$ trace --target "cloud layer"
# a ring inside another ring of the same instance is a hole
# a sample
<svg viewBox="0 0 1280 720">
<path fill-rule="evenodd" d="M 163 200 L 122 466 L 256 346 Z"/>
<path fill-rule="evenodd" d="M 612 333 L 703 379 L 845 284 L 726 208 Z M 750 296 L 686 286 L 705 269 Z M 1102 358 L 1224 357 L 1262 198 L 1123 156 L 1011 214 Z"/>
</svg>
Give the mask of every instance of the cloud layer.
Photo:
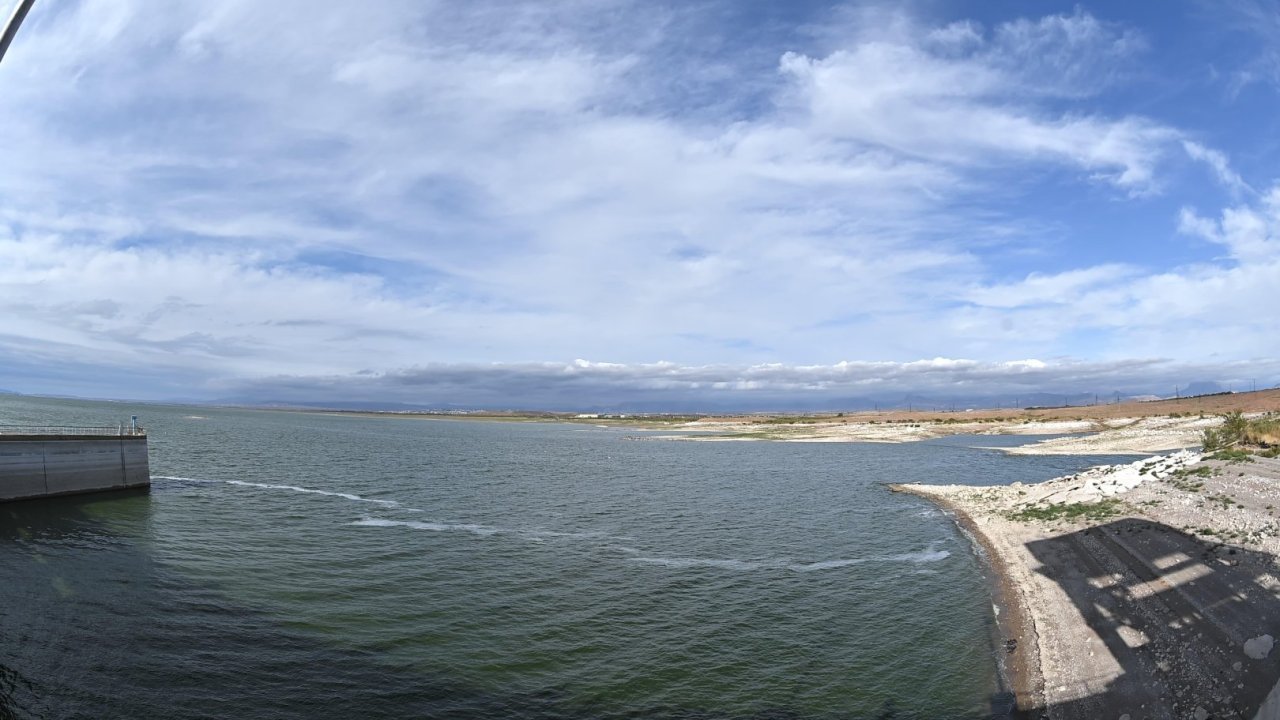
<svg viewBox="0 0 1280 720">
<path fill-rule="evenodd" d="M 632 365 L 593 362 L 502 364 L 433 364 L 390 372 L 331 377 L 270 377 L 235 387 L 231 400 L 255 399 L 278 403 L 318 404 L 373 403 L 442 409 L 461 407 L 516 409 L 598 409 L 632 411 L 730 411 L 897 408 L 978 407 L 1076 404 L 1145 395 L 1172 396 L 1194 382 L 1199 392 L 1254 389 L 1260 372 L 1274 378 L 1280 370 L 1280 361 L 1256 361 L 1225 366 L 1180 364 L 1157 360 L 1046 363 L 1038 360 L 987 363 L 967 360 L 938 358 L 908 362 L 843 362 L 832 365 L 681 366 L 671 363 Z"/>
<path fill-rule="evenodd" d="M 1080 10 L 981 24 L 871 6 L 834 6 L 808 16 L 760 18 L 734 4 L 504 3 L 173 2 L 160 9 L 136 0 L 85 0 L 36 7 L 0 71 L 0 358 L 0 387 L 127 397 L 211 397 L 274 388 L 283 377 L 335 398 L 412 387 L 413 368 L 531 368 L 585 356 L 639 368 L 680 367 L 739 385 L 763 367 L 879 367 L 887 383 L 918 358 L 967 356 L 993 372 L 1013 357 L 1069 358 L 1055 368 L 1159 358 L 1225 379 L 1241 363 L 1274 357 L 1279 283 L 1276 197 L 1269 177 L 1246 181 L 1208 131 L 1113 101 L 1119 91 L 1137 89 L 1160 37 Z M 1122 216 L 1135 237 L 1099 236 L 1059 210 L 1070 203 Z M 1223 205 L 1193 207 L 1176 199 L 1190 189 Z M 770 378 L 778 392 L 809 390 Z M 1126 252 L 1126 244 L 1173 252 Z"/>
</svg>

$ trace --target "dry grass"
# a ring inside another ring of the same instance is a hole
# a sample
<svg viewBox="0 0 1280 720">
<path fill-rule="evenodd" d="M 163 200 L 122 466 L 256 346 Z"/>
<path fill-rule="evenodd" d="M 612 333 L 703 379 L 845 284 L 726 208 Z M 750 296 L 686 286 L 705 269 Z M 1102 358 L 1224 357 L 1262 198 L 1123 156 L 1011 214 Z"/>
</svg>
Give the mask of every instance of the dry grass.
<svg viewBox="0 0 1280 720">
<path fill-rule="evenodd" d="M 1206 451 L 1225 450 L 1237 446 L 1259 446 L 1268 447 L 1275 446 L 1280 438 L 1280 420 L 1273 412 L 1259 418 L 1246 419 L 1239 410 L 1226 414 L 1224 421 L 1219 427 L 1203 430 L 1203 446 Z"/>
<path fill-rule="evenodd" d="M 1280 388 L 1257 391 L 1165 400 L 1033 409 L 975 409 L 971 411 L 951 412 L 933 410 L 908 412 L 899 410 L 876 412 L 870 411 L 799 415 L 778 414 L 772 417 L 806 418 L 807 422 L 853 423 L 880 422 L 978 422 L 1042 420 L 1098 420 L 1160 416 L 1215 416 L 1237 411 L 1249 414 L 1263 412 L 1280 412 Z M 745 422 L 760 421 L 762 416 L 738 416 L 721 418 Z"/>
<path fill-rule="evenodd" d="M 1272 447 L 1280 446 L 1280 418 L 1269 417 L 1251 421 L 1244 430 L 1243 439 L 1245 443 L 1253 445 L 1260 445 Z"/>
</svg>

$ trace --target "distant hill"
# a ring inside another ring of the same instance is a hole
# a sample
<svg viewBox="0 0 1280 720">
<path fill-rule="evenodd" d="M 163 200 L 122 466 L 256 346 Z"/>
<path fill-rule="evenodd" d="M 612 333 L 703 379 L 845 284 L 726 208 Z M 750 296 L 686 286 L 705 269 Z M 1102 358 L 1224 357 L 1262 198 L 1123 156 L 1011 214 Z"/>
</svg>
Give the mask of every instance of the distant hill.
<svg viewBox="0 0 1280 720">
<path fill-rule="evenodd" d="M 287 409 L 390 412 L 423 412 L 457 410 L 460 406 L 446 405 L 433 405 L 371 401 L 367 402 L 352 401 L 310 402 L 265 400 L 223 399 L 212 404 L 260 408 Z"/>
<path fill-rule="evenodd" d="M 1197 381 L 1189 384 L 1179 390 L 1179 395 L 1183 397 L 1190 397 L 1202 395 L 1210 395 L 1228 392 L 1228 388 L 1224 387 L 1220 383 L 1209 381 Z"/>
</svg>

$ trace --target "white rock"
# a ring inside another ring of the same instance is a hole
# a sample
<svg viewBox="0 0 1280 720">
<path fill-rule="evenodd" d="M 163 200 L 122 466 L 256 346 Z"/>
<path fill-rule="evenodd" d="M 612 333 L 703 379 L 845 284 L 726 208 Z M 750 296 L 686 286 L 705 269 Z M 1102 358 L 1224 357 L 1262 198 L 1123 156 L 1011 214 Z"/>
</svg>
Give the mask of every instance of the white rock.
<svg viewBox="0 0 1280 720">
<path fill-rule="evenodd" d="M 1202 707 L 1197 707 L 1194 712 L 1194 716 L 1195 720 L 1207 720 L 1209 714 L 1207 710 Z"/>
<path fill-rule="evenodd" d="M 1265 659 L 1271 651 L 1274 645 L 1274 639 L 1270 634 L 1265 634 L 1246 641 L 1243 646 L 1244 651 L 1247 656 L 1253 659 L 1258 660 Z"/>
</svg>

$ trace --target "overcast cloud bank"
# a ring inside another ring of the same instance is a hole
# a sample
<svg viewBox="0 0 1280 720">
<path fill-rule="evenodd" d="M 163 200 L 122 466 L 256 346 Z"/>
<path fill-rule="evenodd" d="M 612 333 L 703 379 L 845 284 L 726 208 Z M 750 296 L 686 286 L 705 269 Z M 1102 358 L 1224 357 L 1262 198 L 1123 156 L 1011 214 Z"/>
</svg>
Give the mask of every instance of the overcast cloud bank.
<svg viewBox="0 0 1280 720">
<path fill-rule="evenodd" d="M 286 404 L 402 404 L 426 408 L 491 408 L 528 410 L 733 411 L 896 408 L 969 407 L 1081 404 L 1148 395 L 1173 396 L 1193 383 L 1193 392 L 1266 389 L 1280 376 L 1280 361 L 1255 361 L 1226 366 L 1177 364 L 1158 360 L 1130 360 L 1106 363 L 1019 361 L 993 363 L 937 358 L 911 362 L 845 362 L 823 366 L 682 366 L 671 363 L 628 365 L 588 362 L 473 365 L 435 364 L 391 372 L 328 377 L 271 377 L 236 387 L 230 400 L 263 400 Z"/>
</svg>

